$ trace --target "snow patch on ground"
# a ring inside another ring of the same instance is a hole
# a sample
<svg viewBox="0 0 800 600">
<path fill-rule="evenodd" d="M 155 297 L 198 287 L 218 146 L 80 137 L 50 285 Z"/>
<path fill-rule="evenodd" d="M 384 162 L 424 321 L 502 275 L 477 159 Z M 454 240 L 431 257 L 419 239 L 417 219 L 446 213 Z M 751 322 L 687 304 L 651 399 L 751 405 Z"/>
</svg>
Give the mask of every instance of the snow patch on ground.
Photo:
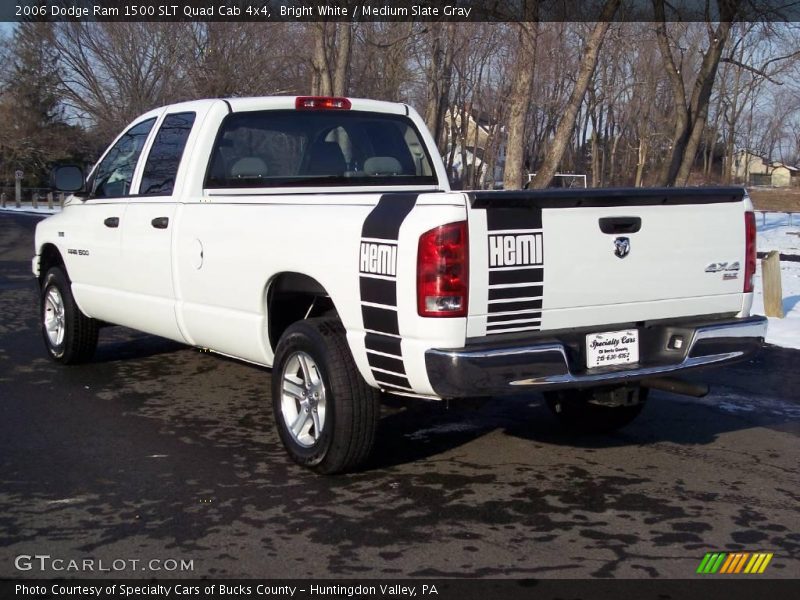
<svg viewBox="0 0 800 600">
<path fill-rule="evenodd" d="M 785 315 L 784 319 L 770 318 L 766 342 L 788 348 L 800 349 L 800 262 L 781 261 L 783 307 Z M 785 213 L 758 213 L 756 217 L 758 233 L 757 244 L 759 253 L 777 250 L 783 254 L 800 256 L 800 213 L 789 214 Z M 754 300 L 752 310 L 753 314 L 764 314 L 763 290 L 761 272 L 761 260 L 757 265 Z"/>
<path fill-rule="evenodd" d="M 454 422 L 450 423 L 446 423 L 428 428 L 418 430 L 404 436 L 412 440 L 424 440 L 431 437 L 435 437 L 442 434 L 455 433 L 462 433 L 479 431 L 482 428 L 478 424 L 466 422 Z"/>
<path fill-rule="evenodd" d="M 23 204 L 18 209 L 12 201 L 10 204 L 5 207 L 0 207 L 0 211 L 46 216 L 49 215 L 59 213 L 61 210 L 60 206 L 56 206 L 52 209 L 49 209 L 46 202 L 40 203 L 36 209 L 29 204 Z"/>
<path fill-rule="evenodd" d="M 681 401 L 704 405 L 730 414 L 742 416 L 750 414 L 757 414 L 761 416 L 768 416 L 783 419 L 800 420 L 800 405 L 791 401 L 762 395 L 756 396 L 746 396 L 730 388 L 715 386 L 712 394 L 704 398 L 683 397 Z"/>
</svg>

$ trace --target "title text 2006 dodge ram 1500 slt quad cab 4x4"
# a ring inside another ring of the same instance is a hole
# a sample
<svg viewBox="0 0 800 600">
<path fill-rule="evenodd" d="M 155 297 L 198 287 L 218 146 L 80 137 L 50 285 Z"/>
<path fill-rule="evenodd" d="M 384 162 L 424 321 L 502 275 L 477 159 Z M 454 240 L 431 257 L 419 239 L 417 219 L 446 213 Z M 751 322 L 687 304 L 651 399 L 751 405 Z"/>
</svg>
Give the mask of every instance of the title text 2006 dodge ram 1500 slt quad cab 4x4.
<svg viewBox="0 0 800 600">
<path fill-rule="evenodd" d="M 54 169 L 54 187 L 73 193 L 63 211 L 37 225 L 33 270 L 40 282 L 43 338 L 51 358 L 66 364 L 90 359 L 102 324 L 118 324 L 272 368 L 272 406 L 282 441 L 294 461 L 326 474 L 352 469 L 364 461 L 373 446 L 381 392 L 439 400 L 543 391 L 549 405 L 566 424 L 605 430 L 625 425 L 639 413 L 650 387 L 684 390 L 692 385 L 667 376 L 679 371 L 741 359 L 760 346 L 767 330 L 765 318 L 749 316 L 755 260 L 755 226 L 750 201 L 743 189 L 608 189 L 531 191 L 451 191 L 435 144 L 417 112 L 403 104 L 329 97 L 274 97 L 195 101 L 156 109 L 135 120 L 110 146 L 86 179 L 79 167 L 66 165 Z"/>
</svg>

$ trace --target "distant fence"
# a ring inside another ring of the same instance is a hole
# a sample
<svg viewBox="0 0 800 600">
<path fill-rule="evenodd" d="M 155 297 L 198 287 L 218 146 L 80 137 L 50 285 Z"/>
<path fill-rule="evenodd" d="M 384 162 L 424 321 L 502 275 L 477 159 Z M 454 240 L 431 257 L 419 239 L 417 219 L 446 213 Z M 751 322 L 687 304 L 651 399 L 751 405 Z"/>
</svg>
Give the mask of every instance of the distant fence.
<svg viewBox="0 0 800 600">
<path fill-rule="evenodd" d="M 767 215 L 786 215 L 788 221 L 788 225 L 794 227 L 795 220 L 800 226 L 800 213 L 789 212 L 785 211 L 774 211 L 756 210 L 755 213 L 761 216 L 761 221 L 762 225 L 766 225 Z"/>
<path fill-rule="evenodd" d="M 17 208 L 21 208 L 28 204 L 34 209 L 38 209 L 40 205 L 52 209 L 56 206 L 64 207 L 65 194 L 58 192 L 54 192 L 48 188 L 0 187 L 0 207 L 5 208 L 8 206 L 13 206 Z"/>
<path fill-rule="evenodd" d="M 763 211 L 758 210 L 754 211 L 760 216 L 762 226 L 766 225 L 768 214 L 771 218 L 777 215 L 780 219 L 779 225 L 787 224 L 791 227 L 795 227 L 795 223 L 800 227 L 800 213 L 796 213 L 783 211 Z M 800 255 L 796 254 L 778 253 L 779 261 L 796 262 L 800 262 Z M 771 253 L 762 251 L 757 253 L 757 257 L 761 259 L 766 257 Z"/>
</svg>

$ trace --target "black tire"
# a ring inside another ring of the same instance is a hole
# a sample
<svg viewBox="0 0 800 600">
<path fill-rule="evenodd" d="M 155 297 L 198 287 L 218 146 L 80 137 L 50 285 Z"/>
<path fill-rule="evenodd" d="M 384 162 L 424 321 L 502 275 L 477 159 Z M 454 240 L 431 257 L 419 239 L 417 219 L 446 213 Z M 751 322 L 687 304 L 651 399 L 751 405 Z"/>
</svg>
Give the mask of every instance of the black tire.
<svg viewBox="0 0 800 600">
<path fill-rule="evenodd" d="M 281 440 L 292 459 L 299 464 L 323 474 L 335 474 L 354 470 L 367 459 L 374 443 L 380 408 L 379 391 L 366 384 L 357 369 L 348 346 L 344 328 L 338 320 L 326 318 L 298 321 L 287 328 L 278 343 L 272 374 L 272 396 L 273 412 Z M 301 361 L 304 356 L 309 367 L 308 357 L 314 364 L 307 379 Z M 297 433 L 291 433 L 292 425 L 300 423 L 301 417 L 305 418 Z M 309 396 L 299 400 L 298 389 Z M 312 400 L 313 393 L 320 393 L 321 399 Z M 321 419 L 320 432 L 316 430 L 317 419 Z M 295 393 L 284 392 L 286 386 Z M 318 380 L 324 386 L 320 390 Z M 306 379 L 312 382 L 306 385 Z"/>
<path fill-rule="evenodd" d="M 52 267 L 46 272 L 41 288 L 40 307 L 41 329 L 48 355 L 54 360 L 63 364 L 77 364 L 88 361 L 93 355 L 97 346 L 99 325 L 97 321 L 86 316 L 79 309 L 71 292 L 71 286 L 64 271 L 59 267 Z M 53 328 L 56 324 L 61 326 L 61 334 L 57 333 Z M 57 310 L 56 299 L 60 299 L 61 309 Z"/>
<path fill-rule="evenodd" d="M 649 390 L 640 386 L 562 390 L 545 393 L 545 399 L 548 407 L 566 429 L 578 433 L 607 433 L 621 428 L 632 422 L 642 411 L 645 405 Z"/>
</svg>

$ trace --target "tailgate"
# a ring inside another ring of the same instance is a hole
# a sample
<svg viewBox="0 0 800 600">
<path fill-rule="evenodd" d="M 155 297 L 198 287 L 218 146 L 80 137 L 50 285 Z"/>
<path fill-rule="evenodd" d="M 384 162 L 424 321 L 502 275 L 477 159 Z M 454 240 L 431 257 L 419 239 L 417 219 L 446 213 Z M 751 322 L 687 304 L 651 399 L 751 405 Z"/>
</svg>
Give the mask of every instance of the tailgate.
<svg viewBox="0 0 800 600">
<path fill-rule="evenodd" d="M 468 332 L 470 339 L 487 335 L 629 323 L 641 321 L 739 312 L 742 306 L 745 248 L 745 196 L 743 188 L 689 188 L 679 189 L 583 190 L 550 190 L 538 192 L 474 192 L 470 194 L 470 294 Z"/>
</svg>

